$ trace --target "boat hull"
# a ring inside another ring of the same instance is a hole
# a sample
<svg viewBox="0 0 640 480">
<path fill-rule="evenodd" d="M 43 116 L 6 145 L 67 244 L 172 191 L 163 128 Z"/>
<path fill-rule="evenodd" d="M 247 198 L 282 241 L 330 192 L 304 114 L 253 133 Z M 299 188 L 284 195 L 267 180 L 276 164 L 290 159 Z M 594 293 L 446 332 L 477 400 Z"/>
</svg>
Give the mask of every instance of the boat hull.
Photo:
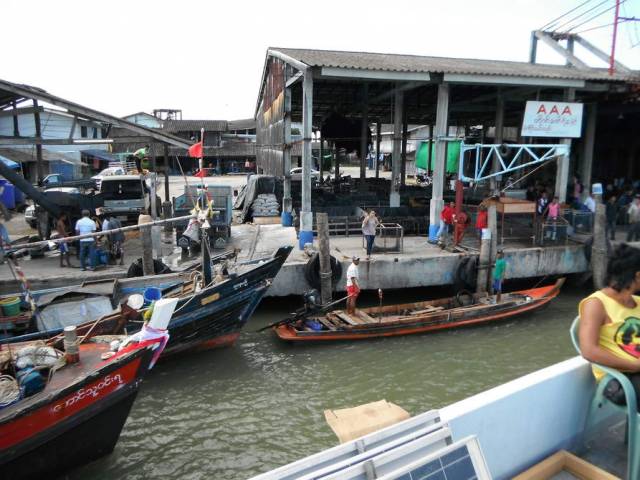
<svg viewBox="0 0 640 480">
<path fill-rule="evenodd" d="M 144 348 L 128 357 L 127 361 L 104 365 L 81 380 L 46 396 L 45 401 L 29 402 L 33 399 L 23 400 L 28 404 L 20 408 L 22 403 L 4 409 L 0 418 L 0 478 L 23 479 L 41 478 L 45 475 L 58 474 L 106 455 L 113 450 L 135 399 L 142 379 L 148 370 L 153 353 L 150 349 Z"/>
<path fill-rule="evenodd" d="M 382 321 L 380 324 L 372 323 L 351 328 L 336 330 L 326 330 L 318 332 L 306 331 L 300 331 L 290 325 L 280 325 L 273 329 L 281 340 L 293 342 L 319 342 L 348 341 L 426 333 L 500 321 L 519 315 L 537 310 L 547 305 L 559 292 L 563 281 L 559 281 L 556 285 L 534 289 L 520 291 L 515 293 L 531 296 L 533 300 L 525 305 L 499 310 L 499 306 L 493 309 L 491 313 L 469 318 L 461 318 L 456 320 L 436 321 L 417 318 L 411 322 L 386 323 Z M 376 309 L 368 309 L 372 312 Z"/>
</svg>

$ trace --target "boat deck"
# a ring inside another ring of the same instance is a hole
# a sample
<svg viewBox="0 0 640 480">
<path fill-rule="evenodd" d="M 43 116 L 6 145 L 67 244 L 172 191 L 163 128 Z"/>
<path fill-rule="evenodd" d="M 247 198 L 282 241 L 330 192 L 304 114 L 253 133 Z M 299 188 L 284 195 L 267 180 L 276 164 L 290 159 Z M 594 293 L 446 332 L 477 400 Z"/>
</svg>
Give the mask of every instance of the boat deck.
<svg viewBox="0 0 640 480">
<path fill-rule="evenodd" d="M 625 431 L 626 421 L 621 418 L 613 422 L 609 425 L 600 429 L 587 443 L 585 451 L 579 452 L 579 456 L 585 460 L 622 479 L 626 478 L 627 460 L 627 446 L 625 443 Z"/>
</svg>

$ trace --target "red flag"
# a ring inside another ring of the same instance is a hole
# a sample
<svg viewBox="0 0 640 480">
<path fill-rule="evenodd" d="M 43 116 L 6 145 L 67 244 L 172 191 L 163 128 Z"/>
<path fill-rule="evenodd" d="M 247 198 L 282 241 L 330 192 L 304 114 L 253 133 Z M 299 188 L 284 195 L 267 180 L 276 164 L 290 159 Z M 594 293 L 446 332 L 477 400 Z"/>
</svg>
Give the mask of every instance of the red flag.
<svg viewBox="0 0 640 480">
<path fill-rule="evenodd" d="M 189 157 L 194 158 L 202 158 L 203 156 L 203 145 L 202 141 L 199 142 L 189 147 L 188 151 Z"/>
</svg>

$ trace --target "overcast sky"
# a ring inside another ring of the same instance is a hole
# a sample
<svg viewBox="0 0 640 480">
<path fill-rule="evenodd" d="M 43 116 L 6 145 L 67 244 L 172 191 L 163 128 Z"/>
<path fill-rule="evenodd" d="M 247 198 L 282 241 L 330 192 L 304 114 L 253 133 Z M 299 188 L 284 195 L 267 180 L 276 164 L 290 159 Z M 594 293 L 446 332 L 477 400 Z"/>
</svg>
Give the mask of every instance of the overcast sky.
<svg viewBox="0 0 640 480">
<path fill-rule="evenodd" d="M 253 116 L 266 51 L 269 46 L 327 49 L 527 61 L 531 31 L 585 1 L 581 0 L 367 0 L 281 1 L 111 0 L 100 2 L 81 0 L 0 0 L 0 15 L 3 20 L 0 30 L 0 79 L 34 85 L 65 98 L 118 116 L 161 108 L 183 109 L 183 119 L 235 119 Z M 617 45 L 617 58 L 629 66 L 640 70 L 640 46 L 631 49 L 632 42 L 640 42 L 640 25 L 621 25 Z M 585 37 L 605 50 L 610 50 L 611 27 L 584 33 Z M 621 15 L 640 17 L 640 0 L 625 0 Z M 560 58 L 544 46 L 539 46 L 539 61 L 558 63 Z M 613 10 L 577 30 L 612 23 Z M 592 65 L 605 66 L 595 60 Z"/>
</svg>

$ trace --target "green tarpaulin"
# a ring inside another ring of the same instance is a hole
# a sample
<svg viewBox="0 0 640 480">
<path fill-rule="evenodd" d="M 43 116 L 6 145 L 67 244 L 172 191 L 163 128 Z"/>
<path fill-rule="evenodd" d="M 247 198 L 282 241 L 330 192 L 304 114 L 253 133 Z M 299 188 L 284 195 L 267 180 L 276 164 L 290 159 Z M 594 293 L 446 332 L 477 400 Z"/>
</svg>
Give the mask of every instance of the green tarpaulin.
<svg viewBox="0 0 640 480">
<path fill-rule="evenodd" d="M 447 142 L 446 173 L 457 173 L 459 165 L 460 146 L 461 142 L 459 140 L 454 142 Z M 435 157 L 435 142 L 433 142 L 431 146 L 432 152 L 432 163 L 431 168 L 427 168 L 428 156 L 429 141 L 423 141 L 417 150 L 415 164 L 416 162 L 416 167 L 425 170 L 432 170 Z"/>
</svg>

